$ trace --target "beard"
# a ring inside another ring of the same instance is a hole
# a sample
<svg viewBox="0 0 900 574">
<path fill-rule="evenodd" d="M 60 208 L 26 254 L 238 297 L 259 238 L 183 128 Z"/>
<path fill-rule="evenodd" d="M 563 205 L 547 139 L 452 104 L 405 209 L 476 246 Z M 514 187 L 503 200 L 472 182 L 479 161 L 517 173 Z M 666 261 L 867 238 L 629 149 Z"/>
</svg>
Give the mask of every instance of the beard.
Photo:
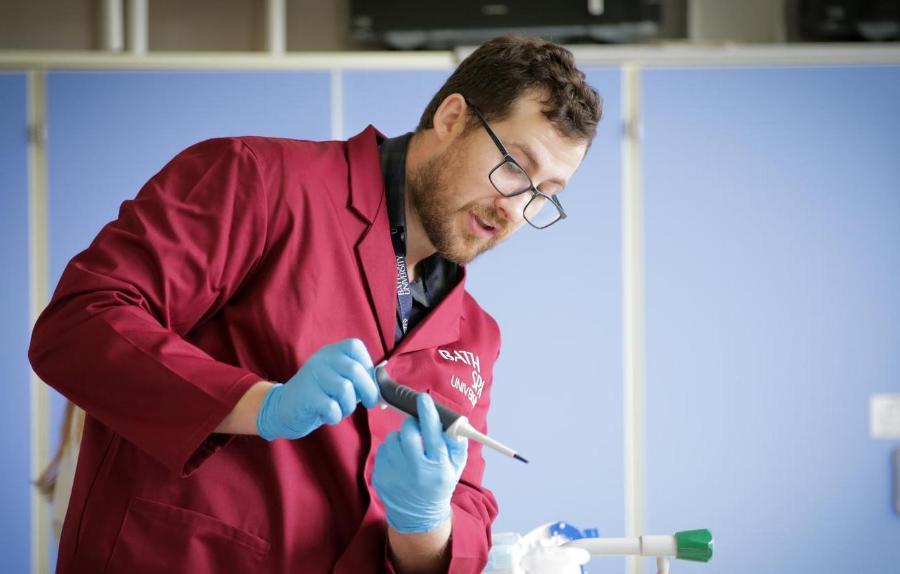
<svg viewBox="0 0 900 574">
<path fill-rule="evenodd" d="M 502 241 L 509 234 L 508 226 L 494 209 L 481 206 L 474 202 L 457 208 L 450 185 L 451 173 L 462 173 L 463 165 L 458 147 L 454 145 L 442 155 L 430 158 L 408 178 L 406 191 L 411 207 L 418 217 L 429 240 L 439 254 L 448 260 L 459 265 L 467 264 Z M 461 213 L 465 215 L 470 212 L 495 227 L 495 235 L 489 239 L 478 238 L 467 231 L 461 231 L 457 222 Z"/>
</svg>

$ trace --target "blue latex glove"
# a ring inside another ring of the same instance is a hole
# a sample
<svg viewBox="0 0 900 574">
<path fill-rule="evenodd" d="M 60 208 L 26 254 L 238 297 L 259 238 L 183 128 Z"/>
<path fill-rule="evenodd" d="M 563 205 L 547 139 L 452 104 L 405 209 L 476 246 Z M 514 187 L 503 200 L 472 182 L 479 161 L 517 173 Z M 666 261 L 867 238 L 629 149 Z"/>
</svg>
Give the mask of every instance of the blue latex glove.
<svg viewBox="0 0 900 574">
<path fill-rule="evenodd" d="M 275 385 L 266 393 L 257 417 L 257 429 L 260 435 L 267 440 L 279 438 L 296 439 L 307 435 L 323 424 L 336 424 L 355 410 L 359 401 L 369 408 L 378 404 L 379 392 L 375 379 L 373 363 L 364 344 L 359 339 L 347 339 L 321 348 L 309 358 L 299 371 L 283 385 Z"/>
<path fill-rule="evenodd" d="M 432 398 L 423 392 L 418 398 L 417 407 L 420 420 L 410 417 L 405 420 L 399 432 L 390 433 L 380 448 L 376 457 L 373 473 L 373 486 L 385 505 L 388 523 L 399 532 L 426 532 L 434 529 L 451 516 L 451 497 L 466 464 L 468 440 L 464 438 L 449 437 L 444 433 Z"/>
</svg>

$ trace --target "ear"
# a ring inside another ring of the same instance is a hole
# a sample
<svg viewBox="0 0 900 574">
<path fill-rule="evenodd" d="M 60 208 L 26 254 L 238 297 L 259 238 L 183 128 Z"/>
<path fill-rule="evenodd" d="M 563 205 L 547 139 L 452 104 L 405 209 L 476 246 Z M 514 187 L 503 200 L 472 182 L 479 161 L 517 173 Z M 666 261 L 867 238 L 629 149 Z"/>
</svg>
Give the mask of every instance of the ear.
<svg viewBox="0 0 900 574">
<path fill-rule="evenodd" d="M 454 93 L 447 96 L 441 103 L 436 110 L 433 117 L 433 127 L 435 134 L 440 141 L 451 140 L 464 131 L 468 115 L 468 108 L 464 98 L 460 93 Z"/>
</svg>

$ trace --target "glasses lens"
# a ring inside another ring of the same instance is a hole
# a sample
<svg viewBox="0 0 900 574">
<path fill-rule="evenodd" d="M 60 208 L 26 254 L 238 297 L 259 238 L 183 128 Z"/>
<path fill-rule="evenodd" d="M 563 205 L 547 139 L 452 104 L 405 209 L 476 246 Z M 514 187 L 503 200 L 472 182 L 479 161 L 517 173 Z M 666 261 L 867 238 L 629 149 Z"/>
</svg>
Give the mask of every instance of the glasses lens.
<svg viewBox="0 0 900 574">
<path fill-rule="evenodd" d="M 502 194 L 508 196 L 514 195 L 522 192 L 530 188 L 531 184 L 530 180 L 526 173 L 516 164 L 510 161 L 506 161 L 491 172 L 490 179 L 495 188 Z"/>
<path fill-rule="evenodd" d="M 530 202 L 526 205 L 524 213 L 525 219 L 532 225 L 539 228 L 547 227 L 557 221 L 561 215 L 556 205 L 545 196 L 541 195 L 534 195 Z"/>
</svg>

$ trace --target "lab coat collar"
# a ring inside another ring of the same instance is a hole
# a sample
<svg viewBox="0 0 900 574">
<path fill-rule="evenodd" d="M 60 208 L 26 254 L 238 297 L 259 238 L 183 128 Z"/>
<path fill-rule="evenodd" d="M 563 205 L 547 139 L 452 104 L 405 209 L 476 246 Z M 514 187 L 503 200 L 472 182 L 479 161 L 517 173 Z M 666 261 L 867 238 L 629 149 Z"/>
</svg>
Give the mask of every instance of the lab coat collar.
<svg viewBox="0 0 900 574">
<path fill-rule="evenodd" d="M 373 174 L 382 174 L 379 155 L 377 147 L 386 137 L 373 126 L 369 125 L 361 132 L 348 140 L 348 149 L 350 172 L 350 205 L 352 209 L 369 223 L 374 222 L 379 211 L 385 202 L 385 194 L 383 176 L 375 178 Z"/>
<path fill-rule="evenodd" d="M 383 346 L 387 355 L 394 351 L 397 298 L 397 269 L 390 234 L 383 177 L 377 145 L 386 138 L 371 125 L 348 141 L 348 150 L 350 170 L 350 208 L 370 224 L 356 245 L 357 256 L 366 285 L 371 307 L 376 315 Z M 395 353 L 404 353 L 439 346 L 458 339 L 465 287 L 465 269 L 462 267 L 459 281 L 440 303 L 430 311 L 422 321 L 400 341 Z"/>
<path fill-rule="evenodd" d="M 466 271 L 465 267 L 461 266 L 459 280 L 455 287 L 400 341 L 392 355 L 396 355 L 430 348 L 434 348 L 459 340 L 460 326 L 465 294 L 465 285 Z"/>
</svg>

